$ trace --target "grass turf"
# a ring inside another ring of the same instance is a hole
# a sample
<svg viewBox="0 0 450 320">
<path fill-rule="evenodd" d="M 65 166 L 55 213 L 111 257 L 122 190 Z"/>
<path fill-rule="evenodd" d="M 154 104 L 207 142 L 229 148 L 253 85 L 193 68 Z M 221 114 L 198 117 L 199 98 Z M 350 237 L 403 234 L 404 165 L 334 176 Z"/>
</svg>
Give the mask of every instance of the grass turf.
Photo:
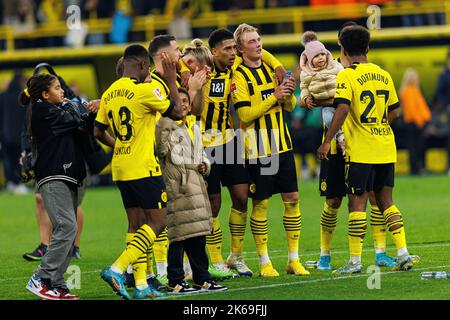
<svg viewBox="0 0 450 320">
<path fill-rule="evenodd" d="M 284 270 L 287 260 L 287 245 L 282 222 L 283 206 L 280 197 L 276 196 L 271 199 L 269 210 L 269 248 L 272 262 L 282 276 L 272 279 L 258 278 L 258 259 L 248 224 L 245 240 L 245 260 L 255 273 L 254 277 L 234 279 L 223 282 L 230 290 L 221 293 L 192 295 L 188 297 L 170 297 L 165 299 L 219 300 L 274 299 L 278 300 L 321 299 L 448 299 L 448 289 L 450 284 L 448 280 L 420 280 L 420 271 L 450 271 L 450 260 L 448 254 L 450 246 L 450 226 L 448 222 L 450 210 L 450 179 L 446 176 L 430 176 L 425 177 L 397 177 L 394 198 L 404 217 L 408 245 L 411 252 L 421 257 L 421 262 L 408 272 L 393 272 L 385 268 L 381 268 L 380 289 L 369 289 L 367 283 L 374 283 L 367 273 L 345 277 L 334 277 L 329 273 L 313 270 L 310 277 L 299 277 L 285 274 Z M 85 212 L 85 224 L 81 245 L 82 260 L 72 260 L 73 265 L 79 266 L 81 271 L 81 288 L 72 291 L 83 299 L 118 299 L 107 284 L 100 279 L 98 271 L 113 262 L 123 249 L 126 229 L 126 219 L 118 190 L 114 188 L 88 189 L 83 205 Z M 35 219 L 33 195 L 17 196 L 0 193 L 0 242 L 1 246 L 0 273 L 0 299 L 27 299 L 32 300 L 37 299 L 25 290 L 26 283 L 38 263 L 25 261 L 21 254 L 33 250 L 38 243 L 38 232 Z M 302 228 L 300 253 L 302 261 L 318 259 L 319 243 L 320 216 L 324 200 L 318 196 L 316 181 L 300 182 L 299 188 L 302 217 Z M 347 228 L 348 214 L 345 200 L 338 216 L 338 224 L 333 241 L 333 267 L 339 267 L 348 259 Z M 224 190 L 220 217 L 224 238 L 223 252 L 226 259 L 229 248 L 228 213 L 230 202 L 228 192 Z M 375 261 L 370 226 L 364 244 L 363 263 L 365 271 Z M 388 234 L 388 254 L 395 255 L 395 250 Z"/>
</svg>

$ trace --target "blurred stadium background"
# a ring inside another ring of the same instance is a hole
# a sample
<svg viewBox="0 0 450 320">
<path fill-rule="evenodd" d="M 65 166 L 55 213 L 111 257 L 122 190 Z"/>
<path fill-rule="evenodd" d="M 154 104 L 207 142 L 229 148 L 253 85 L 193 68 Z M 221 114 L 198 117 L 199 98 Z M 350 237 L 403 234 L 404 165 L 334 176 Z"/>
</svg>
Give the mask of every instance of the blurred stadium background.
<svg viewBox="0 0 450 320">
<path fill-rule="evenodd" d="M 276 55 L 288 70 L 296 70 L 299 56 L 303 49 L 300 43 L 301 34 L 306 30 L 314 30 L 330 51 L 337 57 L 337 30 L 344 21 L 351 20 L 373 27 L 371 49 L 368 59 L 389 70 L 400 91 L 405 73 L 410 67 L 419 74 L 421 90 L 432 117 L 424 122 L 402 118 L 393 125 L 396 135 L 399 156 L 397 174 L 449 174 L 450 96 L 450 0 L 442 0 L 340 0 L 235 0 L 227 1 L 205 0 L 150 0 L 110 0 L 2 0 L 0 4 L 0 167 L 0 189 L 19 193 L 24 190 L 18 187 L 18 168 L 7 159 L 17 159 L 20 152 L 20 134 L 25 110 L 17 105 L 17 94 L 24 88 L 24 81 L 39 62 L 48 62 L 82 96 L 89 99 L 97 99 L 115 78 L 115 65 L 127 43 L 138 42 L 147 47 L 151 38 L 157 34 L 168 33 L 175 35 L 181 46 L 195 37 L 206 40 L 211 31 L 219 27 L 227 27 L 232 31 L 242 22 L 257 26 L 263 37 L 264 47 Z M 303 179 L 311 179 L 317 175 L 317 164 L 314 153 L 321 140 L 321 118 L 319 109 L 308 111 L 296 108 L 289 118 L 298 161 L 297 174 Z M 109 184 L 110 178 L 106 175 L 92 178 L 92 185 Z M 376 9 L 372 5 L 380 7 L 379 16 Z"/>
</svg>

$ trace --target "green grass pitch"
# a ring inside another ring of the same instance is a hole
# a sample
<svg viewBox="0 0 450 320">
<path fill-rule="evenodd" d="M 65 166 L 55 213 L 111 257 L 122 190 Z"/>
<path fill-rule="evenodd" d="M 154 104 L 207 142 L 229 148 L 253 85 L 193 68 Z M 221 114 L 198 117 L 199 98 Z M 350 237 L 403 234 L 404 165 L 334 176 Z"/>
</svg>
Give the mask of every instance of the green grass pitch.
<svg viewBox="0 0 450 320">
<path fill-rule="evenodd" d="M 278 299 L 283 300 L 316 299 L 449 299 L 450 280 L 420 280 L 421 271 L 450 271 L 450 193 L 450 180 L 448 176 L 430 176 L 426 177 L 397 177 L 394 199 L 404 216 L 408 244 L 410 252 L 421 256 L 421 262 L 408 272 L 393 272 L 383 267 L 378 288 L 368 289 L 368 283 L 375 283 L 368 273 L 343 277 L 334 277 L 328 272 L 313 271 L 310 277 L 287 276 L 284 271 L 287 260 L 287 246 L 282 223 L 283 207 L 280 196 L 271 198 L 269 216 L 269 248 L 272 261 L 281 276 L 274 279 L 263 279 L 258 277 L 258 259 L 248 223 L 245 241 L 245 259 L 256 274 L 251 278 L 239 278 L 223 282 L 230 290 L 221 293 L 192 295 L 181 299 L 212 300 Z M 72 260 L 81 269 L 80 288 L 72 291 L 83 299 L 119 299 L 99 276 L 99 270 L 112 262 L 123 251 L 126 228 L 126 219 L 118 190 L 114 188 L 88 190 L 83 205 L 85 212 L 85 226 L 81 243 L 82 260 Z M 38 232 L 35 219 L 33 195 L 15 196 L 2 193 L 0 197 L 0 245 L 0 286 L 0 299 L 37 299 L 25 290 L 25 286 L 37 263 L 23 261 L 22 254 L 35 248 L 38 243 Z M 299 183 L 300 203 L 302 214 L 302 227 L 300 254 L 302 262 L 318 258 L 320 218 L 323 202 L 318 193 L 316 180 Z M 338 223 L 333 243 L 333 267 L 339 267 L 348 259 L 347 228 L 348 215 L 346 201 L 338 214 Z M 230 204 L 228 192 L 224 189 L 221 215 L 221 222 L 224 238 L 223 254 L 226 259 L 229 248 L 228 212 Z M 369 225 L 364 245 L 363 262 L 365 271 L 374 261 L 373 242 Z M 395 249 L 388 234 L 388 254 L 395 255 Z"/>
</svg>

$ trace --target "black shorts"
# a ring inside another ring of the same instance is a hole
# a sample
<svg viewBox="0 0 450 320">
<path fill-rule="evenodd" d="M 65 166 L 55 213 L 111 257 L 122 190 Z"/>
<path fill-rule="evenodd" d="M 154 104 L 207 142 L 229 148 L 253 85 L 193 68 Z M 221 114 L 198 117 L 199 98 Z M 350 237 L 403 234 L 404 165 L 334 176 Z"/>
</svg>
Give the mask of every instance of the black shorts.
<svg viewBox="0 0 450 320">
<path fill-rule="evenodd" d="M 346 181 L 348 194 L 361 194 L 365 192 L 376 191 L 385 186 L 390 187 L 394 187 L 394 183 L 395 167 L 394 163 L 380 164 L 370 164 L 349 162 L 346 166 Z"/>
<path fill-rule="evenodd" d="M 124 207 L 126 208 L 131 208 L 156 209 L 165 208 L 167 204 L 167 194 L 165 190 L 165 184 L 161 175 L 157 177 L 149 177 L 135 180 L 123 181 L 116 181 L 118 187 L 120 191 Z"/>
<path fill-rule="evenodd" d="M 334 154 L 332 155 L 328 155 L 329 160 L 322 160 L 320 165 L 319 188 L 320 192 L 320 196 L 325 196 L 327 199 L 339 197 L 340 198 L 346 196 L 347 192 L 345 177 L 345 160 L 343 154 Z"/>
<path fill-rule="evenodd" d="M 270 198 L 273 194 L 284 193 L 297 192 L 298 190 L 296 171 L 294 156 L 292 150 L 278 155 L 257 159 L 257 164 L 248 159 L 246 166 L 248 170 L 250 178 L 249 193 L 250 197 L 256 200 L 262 200 Z"/>
<path fill-rule="evenodd" d="M 206 179 L 208 194 L 216 194 L 221 192 L 221 186 L 225 186 L 227 187 L 239 184 L 248 184 L 249 182 L 248 172 L 244 165 L 244 161 L 241 155 L 242 152 L 236 142 L 237 141 L 236 137 L 226 144 L 219 146 L 206 148 L 205 151 L 211 163 L 211 171 L 209 175 Z"/>
</svg>

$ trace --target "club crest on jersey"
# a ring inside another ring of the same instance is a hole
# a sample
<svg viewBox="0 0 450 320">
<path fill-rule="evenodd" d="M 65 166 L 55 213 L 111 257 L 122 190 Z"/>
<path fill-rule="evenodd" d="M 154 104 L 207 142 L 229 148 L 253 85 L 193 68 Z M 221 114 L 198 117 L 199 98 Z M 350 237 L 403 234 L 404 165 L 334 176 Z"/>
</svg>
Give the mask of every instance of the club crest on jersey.
<svg viewBox="0 0 450 320">
<path fill-rule="evenodd" d="M 154 89 L 153 92 L 158 99 L 162 101 L 163 99 L 164 101 L 164 98 L 160 89 L 158 87 Z"/>
</svg>

